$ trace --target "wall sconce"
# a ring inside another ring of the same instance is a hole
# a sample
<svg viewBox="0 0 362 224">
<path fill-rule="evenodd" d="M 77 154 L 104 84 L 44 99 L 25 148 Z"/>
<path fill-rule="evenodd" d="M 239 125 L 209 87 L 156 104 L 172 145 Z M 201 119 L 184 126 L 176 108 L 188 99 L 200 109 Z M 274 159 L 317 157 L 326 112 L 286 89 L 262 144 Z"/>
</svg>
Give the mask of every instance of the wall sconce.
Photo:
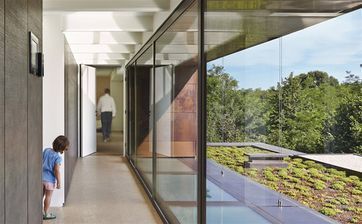
<svg viewBox="0 0 362 224">
<path fill-rule="evenodd" d="M 44 76 L 43 61 L 43 55 L 40 51 L 39 43 L 39 39 L 31 32 L 29 32 L 29 73 L 40 77 Z"/>
</svg>

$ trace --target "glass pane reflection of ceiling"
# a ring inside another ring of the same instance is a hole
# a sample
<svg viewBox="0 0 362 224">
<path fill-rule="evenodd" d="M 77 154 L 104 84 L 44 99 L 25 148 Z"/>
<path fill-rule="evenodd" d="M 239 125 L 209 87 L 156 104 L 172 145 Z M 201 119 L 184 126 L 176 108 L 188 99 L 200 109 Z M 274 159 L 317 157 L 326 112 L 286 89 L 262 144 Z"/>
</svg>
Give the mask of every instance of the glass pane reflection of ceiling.
<svg viewBox="0 0 362 224">
<path fill-rule="evenodd" d="M 207 60 L 209 61 L 268 41 L 285 35 L 305 28 L 343 14 L 348 11 L 362 7 L 362 0 L 207 0 L 205 16 L 205 51 L 207 51 Z"/>
<path fill-rule="evenodd" d="M 156 42 L 156 64 L 164 64 L 162 65 L 170 64 L 177 65 L 184 62 L 189 60 L 193 60 L 197 59 L 198 51 L 198 9 L 197 4 L 193 4 L 185 13 L 168 28 Z"/>
</svg>

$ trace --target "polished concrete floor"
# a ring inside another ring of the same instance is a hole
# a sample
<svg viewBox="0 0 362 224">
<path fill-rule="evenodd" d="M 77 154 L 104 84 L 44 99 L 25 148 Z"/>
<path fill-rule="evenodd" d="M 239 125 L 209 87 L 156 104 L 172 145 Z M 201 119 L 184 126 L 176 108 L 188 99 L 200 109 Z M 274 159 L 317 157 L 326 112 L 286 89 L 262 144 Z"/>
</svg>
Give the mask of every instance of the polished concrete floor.
<svg viewBox="0 0 362 224">
<path fill-rule="evenodd" d="M 97 153 L 117 154 L 119 154 L 117 155 L 123 154 L 123 133 L 121 132 L 116 131 L 112 131 L 111 136 L 111 140 L 108 142 L 103 142 L 103 138 L 102 133 L 97 132 Z"/>
<path fill-rule="evenodd" d="M 105 224 L 130 223 L 142 224 L 163 223 L 152 206 L 136 178 L 131 172 L 125 160 L 120 155 L 109 153 L 105 150 L 101 152 L 87 157 L 78 159 L 66 204 L 63 208 L 51 208 L 51 212 L 53 212 L 57 215 L 57 219 L 50 221 L 45 221 L 42 223 L 83 224 Z"/>
</svg>

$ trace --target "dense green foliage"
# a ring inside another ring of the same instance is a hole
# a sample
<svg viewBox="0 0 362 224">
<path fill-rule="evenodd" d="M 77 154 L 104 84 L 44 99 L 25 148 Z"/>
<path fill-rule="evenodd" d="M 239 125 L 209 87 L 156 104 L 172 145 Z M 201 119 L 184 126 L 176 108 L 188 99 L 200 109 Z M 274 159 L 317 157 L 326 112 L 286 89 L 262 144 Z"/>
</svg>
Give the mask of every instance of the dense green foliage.
<svg viewBox="0 0 362 224">
<path fill-rule="evenodd" d="M 326 168 L 321 164 L 308 160 L 286 158 L 284 161 L 288 163 L 288 167 L 284 168 L 267 167 L 262 169 L 248 168 L 244 168 L 244 162 L 247 161 L 246 153 L 265 153 L 265 151 L 249 147 L 238 148 L 232 147 L 208 147 L 207 152 L 207 156 L 214 161 L 250 178 L 259 183 L 263 184 L 271 189 L 279 192 L 298 201 L 304 205 L 309 207 L 343 223 L 362 223 L 362 182 L 358 176 L 347 176 L 345 172 L 331 168 Z"/>
<path fill-rule="evenodd" d="M 345 82 L 339 84 L 338 80 L 324 72 L 314 71 L 295 76 L 291 74 L 279 84 L 266 90 L 258 89 L 239 89 L 237 81 L 220 66 L 214 66 L 208 70 L 207 93 L 207 111 L 208 115 L 207 132 L 209 142 L 263 142 L 299 151 L 311 153 L 334 152 L 362 153 L 362 83 L 358 76 L 349 73 Z"/>
</svg>

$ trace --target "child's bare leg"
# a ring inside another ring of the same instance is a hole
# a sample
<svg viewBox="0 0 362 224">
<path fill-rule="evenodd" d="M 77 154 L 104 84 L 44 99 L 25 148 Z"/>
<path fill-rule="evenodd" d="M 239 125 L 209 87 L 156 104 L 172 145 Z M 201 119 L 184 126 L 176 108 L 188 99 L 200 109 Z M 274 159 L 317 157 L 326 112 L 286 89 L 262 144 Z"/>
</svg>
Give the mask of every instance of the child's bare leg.
<svg viewBox="0 0 362 224">
<path fill-rule="evenodd" d="M 45 190 L 45 194 L 44 205 L 44 213 L 47 214 L 48 212 L 48 210 L 50 206 L 52 196 L 53 190 Z"/>
</svg>

